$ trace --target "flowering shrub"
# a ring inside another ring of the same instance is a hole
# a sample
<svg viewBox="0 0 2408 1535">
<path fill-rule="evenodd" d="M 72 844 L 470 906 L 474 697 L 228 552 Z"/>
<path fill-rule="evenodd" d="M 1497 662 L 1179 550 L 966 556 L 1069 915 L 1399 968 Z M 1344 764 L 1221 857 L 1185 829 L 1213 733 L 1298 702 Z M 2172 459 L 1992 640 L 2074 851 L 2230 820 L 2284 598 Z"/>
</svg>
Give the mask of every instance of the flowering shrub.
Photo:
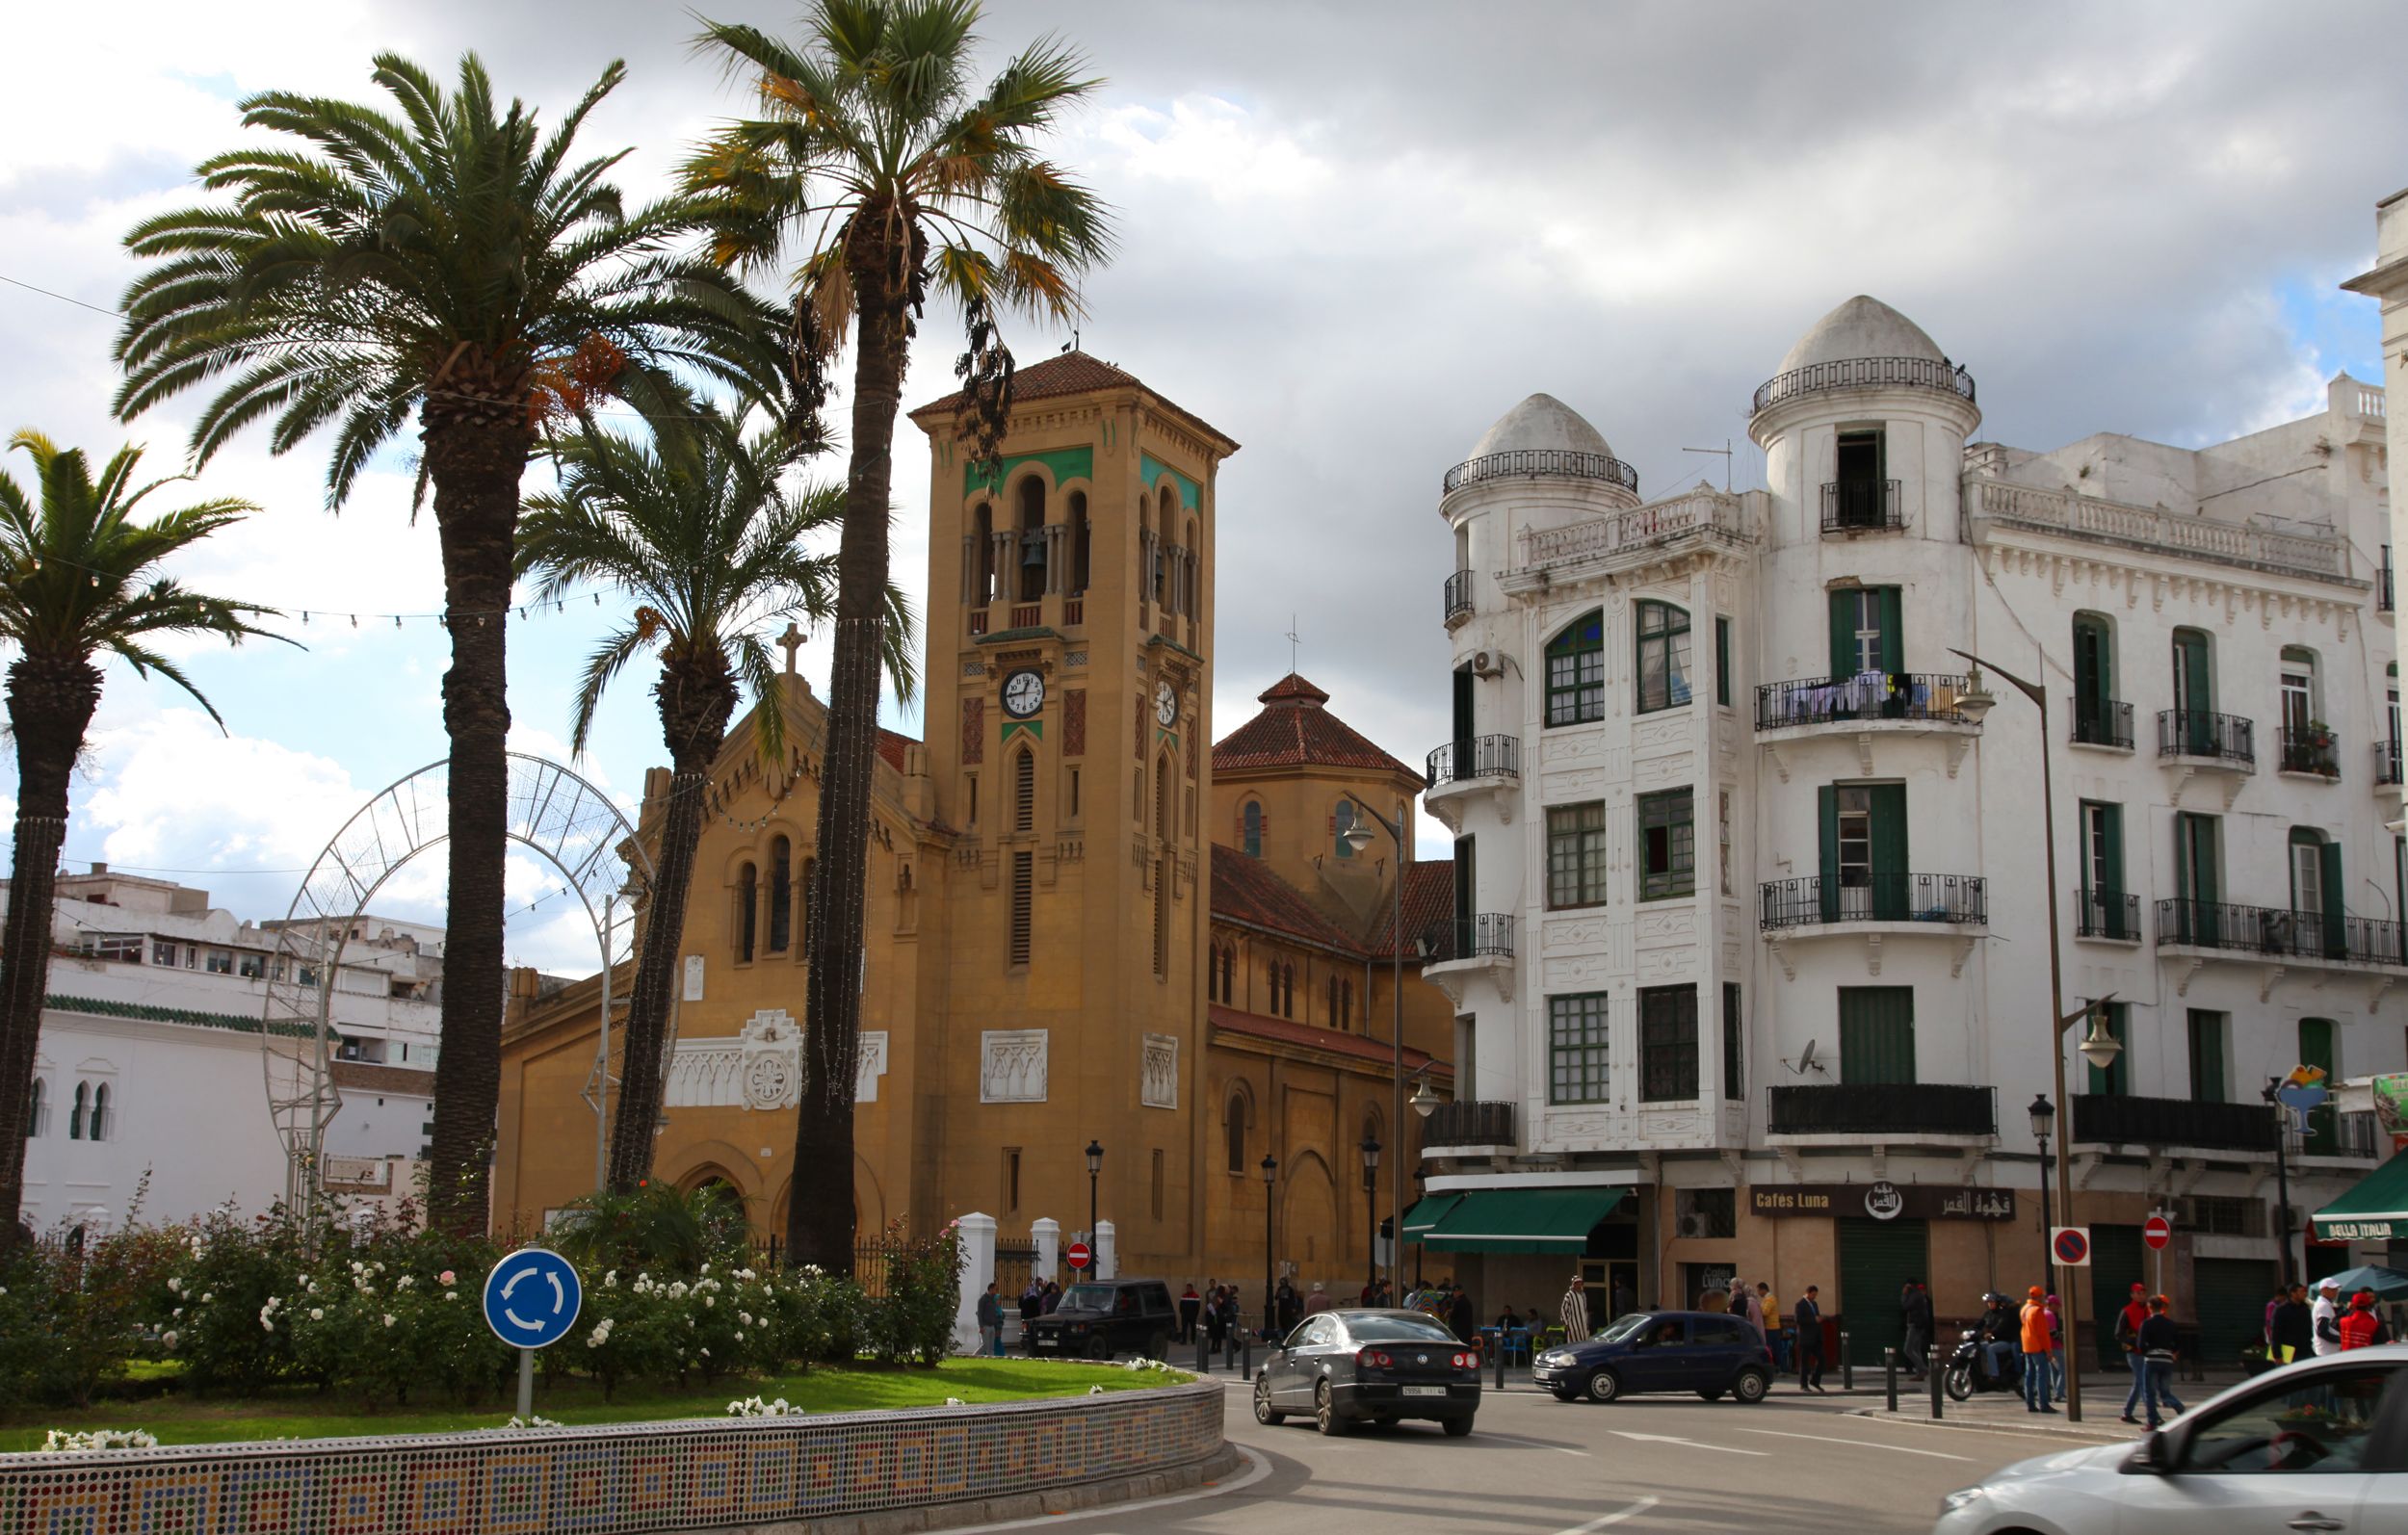
<svg viewBox="0 0 2408 1535">
<path fill-rule="evenodd" d="M 913 1363 L 932 1366 L 950 1353 L 957 1310 L 959 1275 L 963 1259 L 956 1223 L 949 1223 L 937 1236 L 920 1241 L 907 1236 L 901 1219 L 888 1226 L 881 1246 L 886 1292 L 864 1306 L 864 1350 L 881 1363 Z"/>
<path fill-rule="evenodd" d="M 88 1432 L 69 1432 L 50 1429 L 36 1453 L 49 1454 L 70 1453 L 125 1448 L 149 1448 L 158 1445 L 156 1437 L 144 1430 L 98 1430 Z"/>
<path fill-rule="evenodd" d="M 766 1403 L 760 1395 L 756 1394 L 746 1398 L 729 1401 L 726 1411 L 730 1417 L 751 1418 L 800 1416 L 805 1410 L 793 1407 L 781 1396 Z"/>
</svg>

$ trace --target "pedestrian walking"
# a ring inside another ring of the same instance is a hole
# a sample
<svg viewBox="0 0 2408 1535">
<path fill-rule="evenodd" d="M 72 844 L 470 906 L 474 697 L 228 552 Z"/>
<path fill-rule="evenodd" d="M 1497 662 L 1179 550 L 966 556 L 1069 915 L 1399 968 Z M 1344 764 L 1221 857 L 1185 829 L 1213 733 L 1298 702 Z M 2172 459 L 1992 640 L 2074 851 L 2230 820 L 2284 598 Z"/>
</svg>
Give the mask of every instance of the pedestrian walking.
<svg viewBox="0 0 2408 1535">
<path fill-rule="evenodd" d="M 1184 1344 L 1192 1344 L 1202 1299 L 1191 1279 L 1178 1301 L 1179 1328 L 1176 1340 Z"/>
<path fill-rule="evenodd" d="M 2060 1403 L 2066 1401 L 2065 1338 L 2058 1295 L 2052 1293 L 2046 1297 L 2051 1334 L 2050 1376 L 2052 1400 Z"/>
<path fill-rule="evenodd" d="M 2028 1288 L 2027 1300 L 2020 1313 L 2020 1337 L 2023 1392 L 2028 1412 L 2054 1414 L 2057 1412 L 2050 1395 L 2050 1357 L 2053 1341 L 2052 1320 L 2041 1287 L 2033 1286 Z"/>
<path fill-rule="evenodd" d="M 1627 1279 L 1617 1273 L 1610 1287 L 1610 1309 L 1612 1319 L 1616 1319 L 1636 1309 L 1636 1296 Z"/>
<path fill-rule="evenodd" d="M 1244 1330 L 1244 1308 L 1242 1302 L 1238 1285 L 1224 1287 L 1221 1304 L 1222 1308 L 1223 1335 L 1227 1341 L 1228 1351 L 1233 1355 L 1237 1352 L 1239 1341 Z"/>
<path fill-rule="evenodd" d="M 1470 1293 L 1458 1286 L 1455 1289 L 1450 1305 L 1447 1324 L 1460 1341 L 1468 1345 L 1479 1342 L 1475 1306 Z"/>
<path fill-rule="evenodd" d="M 990 1280 L 976 1305 L 977 1320 L 981 1330 L 982 1341 L 982 1352 L 988 1356 L 1001 1356 L 1003 1313 L 996 1281 Z"/>
<path fill-rule="evenodd" d="M 1564 1332 L 1564 1342 L 1575 1343 L 1587 1340 L 1591 1333 L 1584 1279 L 1577 1273 L 1572 1276 L 1559 1309 L 1559 1319 Z"/>
<path fill-rule="evenodd" d="M 2306 1286 L 2294 1284 L 2286 1293 L 2284 1300 L 2273 1308 L 2269 1324 L 2269 1360 L 2279 1365 L 2312 1357 L 2314 1341 L 2313 1313 L 2308 1303 Z"/>
<path fill-rule="evenodd" d="M 1283 1339 L 1296 1327 L 1300 1316 L 1301 1299 L 1289 1279 L 1282 1276 L 1274 1299 L 1274 1307 L 1279 1336 Z"/>
<path fill-rule="evenodd" d="M 2136 1413 L 2146 1392 L 2145 1361 L 2140 1349 L 2139 1333 L 2150 1314 L 2146 1287 L 2138 1282 L 2130 1287 L 2130 1300 L 2117 1314 L 2113 1336 L 2132 1375 L 2132 1384 L 2120 1420 L 2129 1423 L 2139 1423 Z"/>
<path fill-rule="evenodd" d="M 1322 1282 L 1314 1282 L 1309 1296 L 1305 1299 L 1302 1309 L 1302 1314 L 1310 1316 L 1332 1309 L 1333 1302 Z"/>
<path fill-rule="evenodd" d="M 1790 1341 L 1778 1311 L 1778 1301 L 1767 1282 L 1758 1282 L 1755 1288 L 1756 1297 L 1762 1318 L 1762 1332 L 1772 1354 L 1775 1370 L 1787 1370 Z"/>
<path fill-rule="evenodd" d="M 1800 1392 L 1824 1392 L 1821 1384 L 1823 1346 L 1822 1321 L 1819 1302 L 1819 1287 L 1810 1284 L 1793 1309 L 1797 1337 L 1796 1357 Z"/>
<path fill-rule="evenodd" d="M 1042 1310 L 1044 1314 L 1053 1314 L 1060 1305 L 1062 1292 L 1061 1287 L 1058 1281 L 1049 1279 L 1046 1284 Z"/>
<path fill-rule="evenodd" d="M 1927 1290 L 1919 1279 L 1909 1279 L 1901 1293 L 1901 1311 L 1904 1336 L 1901 1353 L 1913 1374 L 1920 1378 L 1926 1372 L 1934 1323 L 1933 1310 Z"/>
<path fill-rule="evenodd" d="M 2172 1393 L 2170 1381 L 2179 1342 L 2179 1333 L 2169 1314 L 2169 1299 L 2160 1293 L 2149 1301 L 2150 1317 L 2141 1325 L 2138 1341 L 2143 1359 L 2145 1392 L 2146 1426 L 2152 1430 L 2161 1427 L 2160 1404 L 2168 1409 L 2168 1416 L 2181 1414 L 2185 1409 Z"/>
<path fill-rule="evenodd" d="M 1220 1286 L 1209 1287 L 1205 1300 L 1203 1315 L 1209 1352 L 1208 1357 L 1217 1358 L 1222 1353 L 1226 1340 L 1226 1316 Z"/>
<path fill-rule="evenodd" d="M 2341 1342 L 2338 1325 L 2340 1318 L 2339 1285 L 2328 1278 L 2320 1284 L 2313 1309 L 2314 1353 L 2320 1357 L 2340 1351 Z"/>
</svg>

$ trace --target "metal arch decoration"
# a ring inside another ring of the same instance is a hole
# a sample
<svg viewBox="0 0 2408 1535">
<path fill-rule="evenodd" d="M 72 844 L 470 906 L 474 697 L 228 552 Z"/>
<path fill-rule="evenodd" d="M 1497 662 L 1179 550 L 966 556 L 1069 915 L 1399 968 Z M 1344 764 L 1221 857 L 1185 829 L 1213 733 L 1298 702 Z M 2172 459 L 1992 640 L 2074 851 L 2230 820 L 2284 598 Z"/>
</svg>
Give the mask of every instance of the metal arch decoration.
<svg viewBox="0 0 2408 1535">
<path fill-rule="evenodd" d="M 405 864 L 448 840 L 448 757 L 406 775 L 371 797 L 326 845 L 302 879 L 280 928 L 267 974 L 261 1037 L 269 1106 L 288 1158 L 287 1199 L 297 1204 L 319 1188 L 326 1131 L 342 1101 L 330 1070 L 332 1000 L 344 948 L 377 893 Z M 650 886 L 655 870 L 634 828 L 594 784 L 545 757 L 508 753 L 507 838 L 543 856 L 577 893 L 593 925 L 602 967 L 604 1010 L 609 1008 L 609 976 L 617 956 L 622 896 Z M 608 1055 L 597 1060 L 597 1114 L 608 1101 Z M 665 1056 L 673 1048 L 676 1011 L 672 1008 L 663 1047 Z"/>
</svg>

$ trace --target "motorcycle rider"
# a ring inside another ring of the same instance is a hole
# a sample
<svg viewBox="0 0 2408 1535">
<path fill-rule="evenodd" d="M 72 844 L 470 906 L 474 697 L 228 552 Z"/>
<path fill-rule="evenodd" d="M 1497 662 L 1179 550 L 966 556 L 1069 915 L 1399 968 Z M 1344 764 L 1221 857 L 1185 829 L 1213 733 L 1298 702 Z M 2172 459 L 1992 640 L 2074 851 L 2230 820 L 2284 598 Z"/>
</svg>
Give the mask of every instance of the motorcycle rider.
<svg viewBox="0 0 2408 1535">
<path fill-rule="evenodd" d="M 2016 1314 L 2003 1293 L 1992 1292 L 1983 1295 L 1985 1310 L 1976 1327 L 1976 1336 L 1985 1377 L 1991 1382 L 2003 1382 L 2013 1378 L 2019 1325 Z"/>
</svg>

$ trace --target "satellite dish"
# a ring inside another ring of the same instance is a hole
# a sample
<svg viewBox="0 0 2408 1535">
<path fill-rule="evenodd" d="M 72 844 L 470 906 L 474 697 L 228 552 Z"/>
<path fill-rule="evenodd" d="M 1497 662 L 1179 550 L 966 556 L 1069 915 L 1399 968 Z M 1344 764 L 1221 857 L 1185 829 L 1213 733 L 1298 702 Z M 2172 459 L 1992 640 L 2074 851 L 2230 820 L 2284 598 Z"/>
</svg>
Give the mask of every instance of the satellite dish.
<svg viewBox="0 0 2408 1535">
<path fill-rule="evenodd" d="M 1801 1052 L 1796 1069 L 1801 1073 L 1814 1067 L 1816 1062 L 1817 1040 L 1810 1038 Z"/>
</svg>

